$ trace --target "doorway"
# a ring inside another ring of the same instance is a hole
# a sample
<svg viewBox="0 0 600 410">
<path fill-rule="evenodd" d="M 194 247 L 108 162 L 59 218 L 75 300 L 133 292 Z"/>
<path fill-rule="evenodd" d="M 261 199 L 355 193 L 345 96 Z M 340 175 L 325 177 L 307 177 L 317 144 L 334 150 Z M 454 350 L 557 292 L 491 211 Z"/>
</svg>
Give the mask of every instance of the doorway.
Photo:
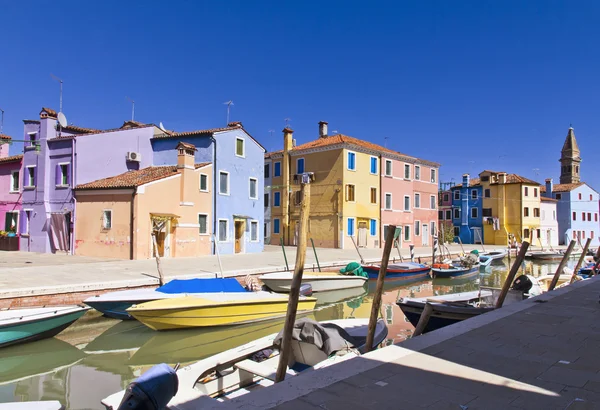
<svg viewBox="0 0 600 410">
<path fill-rule="evenodd" d="M 151 246 L 152 252 L 151 257 L 155 256 L 157 254 L 161 257 L 170 257 L 170 232 L 171 224 L 169 219 L 158 217 L 152 217 L 152 233 L 156 239 L 156 250 L 151 237 Z"/>
<path fill-rule="evenodd" d="M 482 228 L 476 227 L 477 228 L 472 228 L 473 232 L 473 243 L 476 244 L 481 244 L 483 243 L 482 238 L 482 234 L 481 232 Z"/>
<path fill-rule="evenodd" d="M 428 246 L 429 244 L 429 227 L 428 223 L 423 223 L 422 226 L 422 246 Z"/>
<path fill-rule="evenodd" d="M 245 250 L 243 248 L 244 246 L 244 240 L 246 224 L 246 220 L 234 220 L 235 246 L 235 253 L 241 253 Z"/>
<path fill-rule="evenodd" d="M 368 235 L 367 222 L 365 221 L 359 221 L 358 224 L 358 247 L 367 247 L 367 239 Z"/>
</svg>

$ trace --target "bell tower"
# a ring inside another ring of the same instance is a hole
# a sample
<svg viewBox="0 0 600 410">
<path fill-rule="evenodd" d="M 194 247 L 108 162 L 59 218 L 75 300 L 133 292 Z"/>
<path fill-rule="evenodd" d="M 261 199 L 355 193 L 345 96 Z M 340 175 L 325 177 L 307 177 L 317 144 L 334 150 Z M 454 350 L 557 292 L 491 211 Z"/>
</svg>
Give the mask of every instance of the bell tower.
<svg viewBox="0 0 600 410">
<path fill-rule="evenodd" d="M 561 152 L 561 157 L 560 161 L 561 165 L 560 183 L 563 184 L 576 183 L 580 182 L 580 164 L 581 162 L 580 151 L 577 144 L 573 128 L 570 127 Z"/>
</svg>

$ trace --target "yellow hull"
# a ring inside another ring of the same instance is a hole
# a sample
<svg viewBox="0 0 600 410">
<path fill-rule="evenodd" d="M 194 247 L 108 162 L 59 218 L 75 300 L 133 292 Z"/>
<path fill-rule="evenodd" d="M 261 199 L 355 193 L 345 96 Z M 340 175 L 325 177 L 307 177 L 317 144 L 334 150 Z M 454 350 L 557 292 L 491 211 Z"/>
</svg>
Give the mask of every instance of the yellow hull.
<svg viewBox="0 0 600 410">
<path fill-rule="evenodd" d="M 189 328 L 237 325 L 267 320 L 285 316 L 287 311 L 288 297 L 275 297 L 216 301 L 190 296 L 153 301 L 134 306 L 127 310 L 133 317 L 145 325 L 155 330 L 163 330 Z M 301 298 L 298 303 L 298 313 L 309 312 L 315 308 L 316 298 Z"/>
</svg>

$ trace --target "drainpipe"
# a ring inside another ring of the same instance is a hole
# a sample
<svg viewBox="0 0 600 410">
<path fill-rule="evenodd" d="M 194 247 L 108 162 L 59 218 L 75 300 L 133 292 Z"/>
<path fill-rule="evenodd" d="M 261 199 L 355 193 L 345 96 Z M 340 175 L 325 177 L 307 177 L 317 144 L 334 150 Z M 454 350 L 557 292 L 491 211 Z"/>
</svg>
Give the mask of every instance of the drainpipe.
<svg viewBox="0 0 600 410">
<path fill-rule="evenodd" d="M 76 215 L 76 198 L 74 194 L 75 185 L 76 181 L 76 176 L 75 174 L 76 166 L 75 162 L 76 158 L 75 150 L 76 152 L 76 137 L 72 137 L 72 142 L 71 168 L 71 192 L 73 203 L 73 209 L 72 214 L 71 223 L 73 227 L 71 234 L 71 239 L 70 243 L 71 249 L 71 255 L 75 255 L 75 237 Z"/>
<path fill-rule="evenodd" d="M 210 137 L 213 143 L 213 189 L 213 210 L 212 214 L 213 218 L 213 229 L 214 239 L 213 254 L 216 254 L 216 250 L 218 238 L 217 227 L 217 220 L 216 216 L 217 212 L 217 182 L 218 184 L 217 175 L 217 142 L 215 138 L 211 135 Z"/>
<path fill-rule="evenodd" d="M 135 196 L 137 191 L 137 187 L 134 187 L 133 189 L 130 206 L 130 260 L 134 260 L 134 208 L 134 204 Z"/>
</svg>

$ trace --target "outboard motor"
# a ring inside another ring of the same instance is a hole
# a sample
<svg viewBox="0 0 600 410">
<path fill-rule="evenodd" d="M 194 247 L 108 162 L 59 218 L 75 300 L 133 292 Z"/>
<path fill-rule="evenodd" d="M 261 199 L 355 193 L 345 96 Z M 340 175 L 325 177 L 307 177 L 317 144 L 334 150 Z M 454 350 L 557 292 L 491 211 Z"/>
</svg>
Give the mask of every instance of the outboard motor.
<svg viewBox="0 0 600 410">
<path fill-rule="evenodd" d="M 533 285 L 532 280 L 531 282 L 530 278 L 525 275 L 520 275 L 522 276 L 517 277 L 513 283 L 512 285 L 512 289 L 523 292 L 524 293 L 528 293 L 531 289 Z"/>
<path fill-rule="evenodd" d="M 178 378 L 176 371 L 178 366 L 174 369 L 163 363 L 153 367 L 137 379 L 127 386 L 124 397 L 117 410 L 161 410 L 165 409 L 169 401 L 174 397 L 178 390 Z"/>
</svg>

